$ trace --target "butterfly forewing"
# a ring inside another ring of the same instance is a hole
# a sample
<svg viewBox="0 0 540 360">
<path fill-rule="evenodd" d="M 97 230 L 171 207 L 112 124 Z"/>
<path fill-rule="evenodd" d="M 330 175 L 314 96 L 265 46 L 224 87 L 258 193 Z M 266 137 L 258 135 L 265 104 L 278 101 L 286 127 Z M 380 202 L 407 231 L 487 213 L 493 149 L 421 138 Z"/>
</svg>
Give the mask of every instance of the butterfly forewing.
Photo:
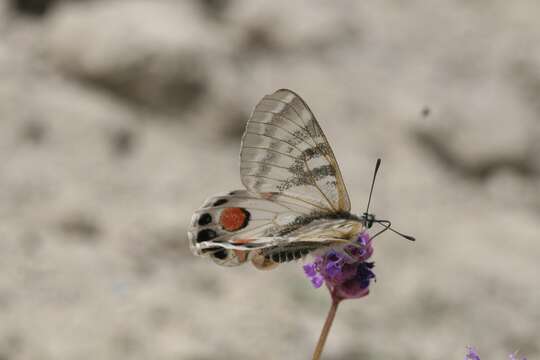
<svg viewBox="0 0 540 360">
<path fill-rule="evenodd" d="M 350 212 L 350 202 L 338 165 L 331 148 L 313 114 L 303 100 L 292 91 L 283 89 L 264 97 L 255 108 L 244 133 L 241 152 L 241 180 L 249 191 L 260 194 L 279 193 L 282 198 L 288 197 L 300 200 L 323 212 Z"/>
</svg>

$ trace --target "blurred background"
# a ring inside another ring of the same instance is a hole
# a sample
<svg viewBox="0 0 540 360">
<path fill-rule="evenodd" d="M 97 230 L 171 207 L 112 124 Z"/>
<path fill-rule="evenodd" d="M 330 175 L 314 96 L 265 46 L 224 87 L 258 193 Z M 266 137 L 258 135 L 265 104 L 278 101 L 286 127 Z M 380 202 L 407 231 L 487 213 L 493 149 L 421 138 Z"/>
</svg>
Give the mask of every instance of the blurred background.
<svg viewBox="0 0 540 360">
<path fill-rule="evenodd" d="M 0 359 L 190 359 L 309 359 L 330 303 L 325 289 L 314 290 L 298 264 L 291 263 L 266 273 L 252 267 L 224 268 L 190 253 L 185 232 L 193 211 L 211 194 L 241 188 L 238 157 L 241 134 L 251 111 L 261 97 L 283 87 L 298 92 L 312 108 L 334 149 L 356 213 L 364 211 L 376 157 L 384 158 L 371 206 L 376 214 L 393 221 L 396 228 L 419 239 L 413 244 L 391 234 L 378 238 L 375 247 L 377 281 L 366 299 L 343 302 L 327 344 L 325 359 L 463 359 L 466 345 L 475 345 L 484 359 L 502 359 L 516 349 L 531 359 L 540 358 L 540 228 L 540 3 L 536 1 L 344 1 L 338 6 L 328 1 L 168 0 L 2 0 L 0 12 Z"/>
</svg>

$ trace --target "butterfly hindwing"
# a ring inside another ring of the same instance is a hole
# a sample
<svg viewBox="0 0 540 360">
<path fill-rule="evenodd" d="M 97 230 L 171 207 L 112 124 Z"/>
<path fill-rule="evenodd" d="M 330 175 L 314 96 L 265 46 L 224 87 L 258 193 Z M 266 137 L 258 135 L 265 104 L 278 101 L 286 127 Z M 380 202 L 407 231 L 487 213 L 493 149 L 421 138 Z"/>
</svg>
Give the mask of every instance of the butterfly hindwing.
<svg viewBox="0 0 540 360">
<path fill-rule="evenodd" d="M 355 222 L 338 218 L 326 218 L 326 214 L 307 209 L 303 203 L 290 199 L 284 203 L 277 199 L 270 200 L 251 194 L 243 189 L 226 194 L 214 196 L 208 199 L 201 208 L 194 213 L 188 232 L 191 248 L 196 255 L 209 256 L 219 265 L 237 266 L 251 259 L 258 268 L 265 268 L 271 264 L 297 259 L 316 249 L 348 238 L 357 231 Z M 266 266 L 260 265 L 262 261 Z"/>
<path fill-rule="evenodd" d="M 350 201 L 336 160 L 325 136 L 309 107 L 299 96 L 290 90 L 283 89 L 264 97 L 255 108 L 249 120 L 242 140 L 241 157 L 241 178 L 244 185 L 249 191 L 260 194 L 275 193 L 302 201 L 322 212 L 350 212 Z"/>
<path fill-rule="evenodd" d="M 267 246 L 269 242 L 275 241 L 272 235 L 291 227 L 298 218 L 309 214 L 309 210 L 299 206 L 295 208 L 293 203 L 282 204 L 253 195 L 244 190 L 237 190 L 226 194 L 218 195 L 207 199 L 201 208 L 194 213 L 188 233 L 191 249 L 196 255 L 209 255 L 217 262 L 224 265 L 238 265 L 248 260 L 250 250 Z"/>
</svg>

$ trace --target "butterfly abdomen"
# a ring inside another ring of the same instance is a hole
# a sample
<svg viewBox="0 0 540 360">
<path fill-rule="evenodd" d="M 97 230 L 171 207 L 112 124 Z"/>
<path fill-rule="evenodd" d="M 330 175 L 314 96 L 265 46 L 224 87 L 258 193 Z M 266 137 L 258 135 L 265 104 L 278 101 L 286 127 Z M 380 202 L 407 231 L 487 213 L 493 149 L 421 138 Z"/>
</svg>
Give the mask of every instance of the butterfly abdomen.
<svg viewBox="0 0 540 360">
<path fill-rule="evenodd" d="M 299 250 L 285 250 L 277 252 L 275 252 L 270 255 L 266 255 L 267 257 L 273 261 L 278 263 L 282 263 L 300 259 L 307 255 L 310 251 L 309 249 L 303 249 Z"/>
<path fill-rule="evenodd" d="M 320 245 L 311 243 L 303 242 L 298 243 L 292 243 L 288 245 L 284 245 L 277 247 L 273 247 L 268 249 L 262 250 L 263 255 L 268 259 L 274 262 L 278 263 L 282 263 L 300 259 L 304 257 L 313 251 L 320 247 Z"/>
</svg>

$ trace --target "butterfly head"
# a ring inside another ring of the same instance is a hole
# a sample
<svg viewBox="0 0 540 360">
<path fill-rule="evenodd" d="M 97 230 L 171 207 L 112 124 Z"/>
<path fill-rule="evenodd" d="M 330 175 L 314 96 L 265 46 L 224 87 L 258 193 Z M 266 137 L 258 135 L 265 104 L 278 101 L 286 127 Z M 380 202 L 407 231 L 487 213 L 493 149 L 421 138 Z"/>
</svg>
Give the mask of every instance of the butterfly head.
<svg viewBox="0 0 540 360">
<path fill-rule="evenodd" d="M 362 223 L 365 228 L 370 229 L 377 220 L 376 219 L 375 214 L 364 212 L 360 218 L 360 219 Z"/>
</svg>

